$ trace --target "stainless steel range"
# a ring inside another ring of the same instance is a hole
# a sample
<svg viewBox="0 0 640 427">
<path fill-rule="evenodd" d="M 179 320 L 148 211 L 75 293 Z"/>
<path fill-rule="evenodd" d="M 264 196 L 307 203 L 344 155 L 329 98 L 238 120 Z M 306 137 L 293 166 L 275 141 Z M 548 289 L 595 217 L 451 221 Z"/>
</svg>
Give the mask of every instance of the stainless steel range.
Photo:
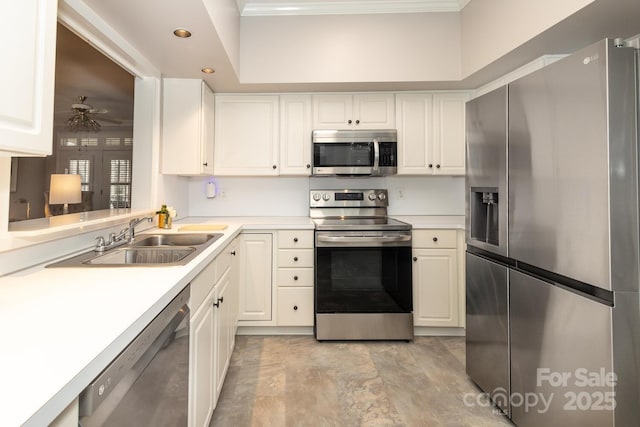
<svg viewBox="0 0 640 427">
<path fill-rule="evenodd" d="M 315 234 L 315 335 L 318 340 L 413 340 L 411 240 L 411 225 L 387 217 L 388 197 L 387 190 L 310 190 L 310 216 L 316 225 Z"/>
</svg>

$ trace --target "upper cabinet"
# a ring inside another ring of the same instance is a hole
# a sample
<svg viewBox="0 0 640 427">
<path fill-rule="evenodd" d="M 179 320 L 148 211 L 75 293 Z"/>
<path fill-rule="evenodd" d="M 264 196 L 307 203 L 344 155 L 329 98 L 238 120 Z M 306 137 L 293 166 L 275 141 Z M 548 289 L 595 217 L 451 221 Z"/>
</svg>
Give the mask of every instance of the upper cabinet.
<svg viewBox="0 0 640 427">
<path fill-rule="evenodd" d="M 425 93 L 397 94 L 396 99 L 396 111 L 398 135 L 398 175 L 465 175 L 465 104 L 469 97 L 468 93 L 455 92 L 453 93 Z"/>
<path fill-rule="evenodd" d="M 215 103 L 215 120 L 216 124 L 215 135 L 215 175 L 240 176 L 244 175 L 257 176 L 274 176 L 279 175 L 279 97 L 275 95 L 258 96 L 254 95 L 217 95 Z"/>
<path fill-rule="evenodd" d="M 311 169 L 311 135 L 312 131 L 311 116 L 311 96 L 307 94 L 280 95 L 280 175 L 310 175 Z"/>
<path fill-rule="evenodd" d="M 384 93 L 372 93 L 370 94 L 347 94 L 313 95 L 313 129 L 392 129 L 396 127 L 394 94 Z"/>
<path fill-rule="evenodd" d="M 214 130 L 214 107 L 215 103 L 213 93 L 203 81 L 198 79 L 163 79 L 162 170 L 163 174 L 192 175 L 213 174 Z"/>
<path fill-rule="evenodd" d="M 0 45 L 0 56 L 9 62 L 2 67 L 2 75 L 0 85 L 0 154 L 21 156 L 30 155 L 50 155 L 52 151 L 54 87 L 56 40 L 57 0 L 27 0 L 16 2 L 7 1 L 0 3 L 0 14 L 3 18 L 3 31 L 7 34 L 19 34 L 19 37 L 13 37 Z"/>
</svg>

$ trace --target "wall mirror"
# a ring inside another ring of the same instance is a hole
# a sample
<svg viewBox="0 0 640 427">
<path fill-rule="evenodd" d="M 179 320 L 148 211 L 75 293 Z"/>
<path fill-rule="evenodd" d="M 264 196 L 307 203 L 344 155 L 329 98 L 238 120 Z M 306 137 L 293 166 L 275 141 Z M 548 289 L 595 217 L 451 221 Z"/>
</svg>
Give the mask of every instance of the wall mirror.
<svg viewBox="0 0 640 427">
<path fill-rule="evenodd" d="M 65 195 L 58 187 L 51 188 L 51 176 L 61 174 L 80 174 L 80 189 L 73 188 L 74 195 L 68 202 L 68 213 L 74 213 L 92 210 L 131 207 L 134 91 L 135 77 L 62 25 L 58 23 L 57 33 L 54 108 L 53 155 L 45 157 L 15 157 L 12 162 L 9 213 L 9 222 L 21 221 L 63 214 Z"/>
</svg>

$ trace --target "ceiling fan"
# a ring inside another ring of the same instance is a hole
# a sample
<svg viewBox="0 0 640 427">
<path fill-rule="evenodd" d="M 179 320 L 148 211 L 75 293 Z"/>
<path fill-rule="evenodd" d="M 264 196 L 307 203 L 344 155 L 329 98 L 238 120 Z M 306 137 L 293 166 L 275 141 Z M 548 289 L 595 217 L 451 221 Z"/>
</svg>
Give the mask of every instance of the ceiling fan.
<svg viewBox="0 0 640 427">
<path fill-rule="evenodd" d="M 78 96 L 77 98 L 79 102 L 71 104 L 71 109 L 73 114 L 67 121 L 66 126 L 73 131 L 91 131 L 96 132 L 100 131 L 101 127 L 100 123 L 90 115 L 97 114 L 104 114 L 110 111 L 106 109 L 97 109 L 85 102 L 87 98 L 86 96 Z M 120 123 L 119 121 L 106 118 L 102 118 L 101 121 L 104 121 L 116 123 Z"/>
</svg>

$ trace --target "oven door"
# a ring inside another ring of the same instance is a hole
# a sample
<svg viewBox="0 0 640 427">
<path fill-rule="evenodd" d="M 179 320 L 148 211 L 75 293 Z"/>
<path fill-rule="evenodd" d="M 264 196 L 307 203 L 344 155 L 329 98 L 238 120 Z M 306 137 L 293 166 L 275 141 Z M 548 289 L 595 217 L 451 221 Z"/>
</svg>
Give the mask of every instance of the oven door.
<svg viewBox="0 0 640 427">
<path fill-rule="evenodd" d="M 317 313 L 412 313 L 412 305 L 411 231 L 376 231 L 324 232 L 316 231 L 315 264 L 315 309 Z"/>
</svg>

